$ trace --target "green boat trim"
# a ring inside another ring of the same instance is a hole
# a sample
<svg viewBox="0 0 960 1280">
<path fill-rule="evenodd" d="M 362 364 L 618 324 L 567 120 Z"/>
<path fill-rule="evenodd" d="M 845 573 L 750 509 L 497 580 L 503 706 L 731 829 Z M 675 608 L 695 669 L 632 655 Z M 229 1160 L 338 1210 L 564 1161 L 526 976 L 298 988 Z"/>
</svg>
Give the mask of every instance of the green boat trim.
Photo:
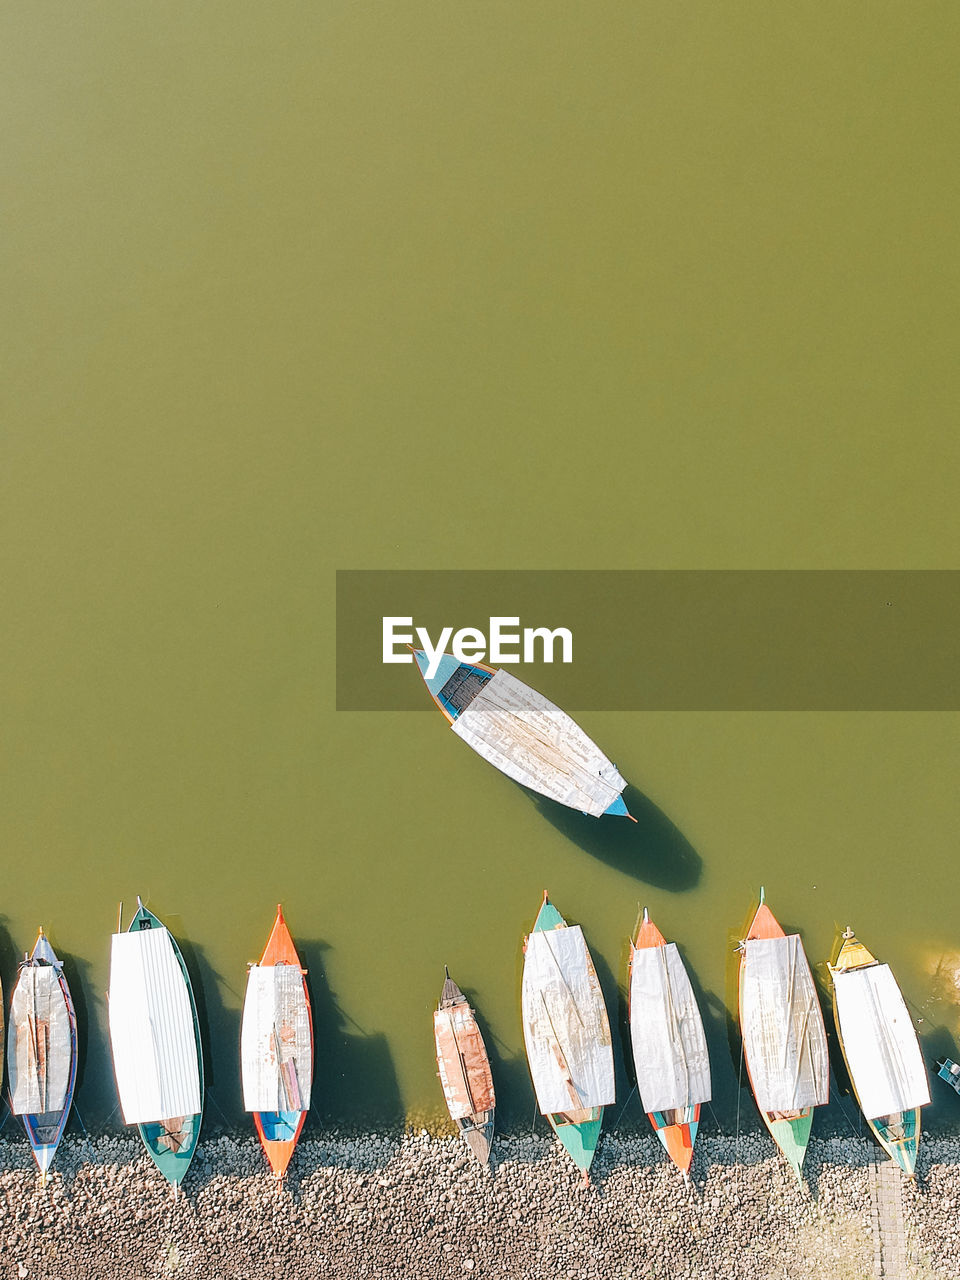
<svg viewBox="0 0 960 1280">
<path fill-rule="evenodd" d="M 174 1187 L 179 1187 L 183 1181 L 197 1148 L 202 1120 L 202 1106 L 205 1087 L 202 1048 L 197 1010 L 190 976 L 176 939 L 168 931 L 176 959 L 183 974 L 191 1006 L 200 1081 L 201 1112 L 184 1117 L 179 1132 L 180 1140 L 175 1150 L 169 1140 L 164 1141 L 168 1132 L 161 1121 L 136 1125 L 147 1152 L 166 1180 Z M 129 926 L 128 932 L 164 927 L 159 919 L 145 907 L 138 897 L 138 909 Z"/>
<path fill-rule="evenodd" d="M 813 1108 L 808 1108 L 792 1119 L 773 1119 L 766 1113 L 761 1113 L 768 1130 L 801 1184 L 803 1181 L 801 1169 L 809 1141 L 813 1118 Z"/>
<path fill-rule="evenodd" d="M 920 1128 L 920 1109 L 916 1108 L 896 1115 L 868 1119 L 868 1123 L 877 1140 L 892 1159 L 897 1163 L 908 1178 L 913 1178 L 915 1174 Z"/>
<path fill-rule="evenodd" d="M 590 1110 L 590 1119 L 576 1123 L 571 1121 L 565 1113 L 547 1114 L 547 1119 L 564 1148 L 581 1171 L 585 1181 L 589 1181 L 589 1171 L 595 1155 L 602 1126 L 603 1107 L 595 1107 Z M 566 921 L 550 901 L 545 890 L 543 901 L 533 927 L 533 931 L 547 931 L 566 926 Z"/>
<path fill-rule="evenodd" d="M 563 1114 L 552 1114 L 547 1116 L 548 1121 L 566 1151 L 587 1179 L 596 1152 L 602 1125 L 603 1107 L 598 1107 L 591 1110 L 591 1119 L 574 1124 Z"/>
</svg>

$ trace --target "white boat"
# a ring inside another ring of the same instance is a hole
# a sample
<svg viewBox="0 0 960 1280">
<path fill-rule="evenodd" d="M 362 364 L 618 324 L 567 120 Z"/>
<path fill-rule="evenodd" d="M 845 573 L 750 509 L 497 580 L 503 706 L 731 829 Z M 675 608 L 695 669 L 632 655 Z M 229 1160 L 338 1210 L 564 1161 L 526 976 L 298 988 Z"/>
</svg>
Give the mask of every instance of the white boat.
<svg viewBox="0 0 960 1280">
<path fill-rule="evenodd" d="M 434 674 L 428 677 L 429 659 L 421 649 L 412 651 L 430 694 L 456 733 L 480 755 L 517 782 L 557 802 L 597 818 L 605 814 L 631 817 L 621 795 L 627 784 L 615 766 L 577 724 L 557 706 L 505 670 L 464 662 L 444 653 Z"/>
<path fill-rule="evenodd" d="M 198 1020 L 186 965 L 172 935 L 138 899 L 138 910 L 127 932 L 112 935 L 108 1019 L 117 1090 L 125 1123 L 137 1124 L 145 1147 L 167 1180 L 177 1187 L 182 1182 L 197 1145 L 203 1106 L 203 1071 Z"/>
<path fill-rule="evenodd" d="M 615 1084 L 611 1032 L 600 985 L 580 926 L 568 926 L 544 893 L 542 906 L 525 945 L 521 1002 L 526 1054 L 540 1112 L 546 1117 L 586 1180 L 600 1134 L 603 1109 L 615 1101 Z"/>
</svg>

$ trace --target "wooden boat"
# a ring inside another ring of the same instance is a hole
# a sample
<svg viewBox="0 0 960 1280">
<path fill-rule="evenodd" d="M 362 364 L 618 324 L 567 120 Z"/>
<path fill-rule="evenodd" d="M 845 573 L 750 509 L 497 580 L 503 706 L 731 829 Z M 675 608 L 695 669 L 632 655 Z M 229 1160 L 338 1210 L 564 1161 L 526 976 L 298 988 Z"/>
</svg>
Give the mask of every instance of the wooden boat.
<svg viewBox="0 0 960 1280">
<path fill-rule="evenodd" d="M 11 1112 L 21 1117 L 44 1185 L 66 1124 L 73 1097 L 77 1070 L 77 1025 L 74 1005 L 61 963 L 41 927 L 31 954 L 20 963 L 18 980 L 12 996 L 9 1032 L 9 1083 Z"/>
<path fill-rule="evenodd" d="M 956 1092 L 960 1095 L 960 1065 L 949 1058 L 945 1058 L 938 1066 L 937 1076 L 944 1081 Z"/>
<path fill-rule="evenodd" d="M 522 1019 L 527 1058 L 540 1112 L 545 1115 L 561 1142 L 587 1181 L 601 1130 L 603 1109 L 615 1101 L 614 1068 L 610 1028 L 600 985 L 580 926 L 568 926 L 545 893 L 532 933 L 525 939 L 522 987 Z"/>
<path fill-rule="evenodd" d="M 834 1014 L 841 1047 L 857 1102 L 878 1141 L 908 1177 L 914 1177 L 920 1128 L 920 1108 L 931 1101 L 927 1075 L 914 1025 L 889 965 L 879 963 L 848 927 L 835 963 L 829 967 L 833 983 Z"/>
<path fill-rule="evenodd" d="M 249 966 L 241 1026 L 241 1069 L 245 1110 L 253 1113 L 256 1131 L 275 1178 L 283 1179 L 310 1108 L 313 1059 L 313 1037 L 312 1016 L 305 974 L 279 904 L 273 928 L 258 965 Z"/>
<path fill-rule="evenodd" d="M 628 1012 L 638 1091 L 645 1111 L 665 1150 L 684 1175 L 688 1178 L 699 1121 L 701 1104 L 711 1098 L 710 1067 L 702 1019 L 686 969 L 674 942 L 669 945 L 644 908 L 642 921 L 631 949 L 628 978 Z"/>
<path fill-rule="evenodd" d="M 756 1102 L 765 1124 L 799 1180 L 812 1124 L 813 1107 L 827 1103 L 829 1091 L 828 1053 L 822 1014 L 810 969 L 798 934 L 786 935 L 765 903 L 762 888 L 760 902 L 746 939 L 740 944 L 739 1011 L 745 1064 Z"/>
<path fill-rule="evenodd" d="M 446 971 L 438 1008 L 433 1015 L 438 1070 L 450 1116 L 467 1146 L 483 1167 L 488 1167 L 494 1130 L 495 1092 L 487 1052 L 473 1011 L 462 992 Z"/>
<path fill-rule="evenodd" d="M 464 662 L 444 653 L 434 676 L 427 678 L 429 659 L 422 649 L 412 650 L 428 690 L 455 733 L 478 753 L 515 781 L 560 803 L 595 817 L 607 814 L 631 817 L 621 795 L 627 783 L 615 766 L 573 720 L 551 702 L 505 670 Z"/>
<path fill-rule="evenodd" d="M 202 1049 L 196 1009 L 190 978 L 181 953 L 172 935 L 138 898 L 138 909 L 127 931 L 112 935 L 108 1016 L 115 1075 L 124 1122 L 137 1125 L 144 1146 L 163 1175 L 175 1188 L 181 1184 L 195 1152 L 201 1125 L 204 1089 Z"/>
</svg>

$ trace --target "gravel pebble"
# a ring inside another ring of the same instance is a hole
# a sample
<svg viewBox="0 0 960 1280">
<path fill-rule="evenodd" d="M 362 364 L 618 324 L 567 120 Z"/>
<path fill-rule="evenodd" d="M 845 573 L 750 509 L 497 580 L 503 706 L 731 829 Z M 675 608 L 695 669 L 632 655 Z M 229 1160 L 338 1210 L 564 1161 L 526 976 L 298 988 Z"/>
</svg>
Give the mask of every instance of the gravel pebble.
<svg viewBox="0 0 960 1280">
<path fill-rule="evenodd" d="M 132 1136 L 64 1141 L 46 1188 L 42 1190 L 25 1143 L 0 1141 L 0 1276 L 26 1280 L 99 1280 L 141 1277 L 325 1280 L 440 1280 L 462 1276 L 532 1280 L 684 1276 L 704 1280 L 807 1280 L 828 1273 L 832 1280 L 869 1280 L 877 1274 L 873 1225 L 873 1172 L 878 1150 L 862 1138 L 813 1139 L 808 1151 L 801 1188 L 769 1141 L 701 1135 L 689 1184 L 667 1161 L 655 1137 L 604 1136 L 588 1187 L 552 1138 L 508 1134 L 495 1140 L 493 1172 L 488 1175 L 467 1159 L 460 1141 L 419 1133 L 401 1138 L 325 1136 L 301 1141 L 285 1184 L 272 1181 L 255 1138 L 219 1136 L 204 1143 L 179 1195 L 175 1197 Z M 915 1183 L 902 1181 L 910 1274 L 924 1280 L 956 1280 L 959 1243 L 960 1139 L 924 1139 Z"/>
</svg>

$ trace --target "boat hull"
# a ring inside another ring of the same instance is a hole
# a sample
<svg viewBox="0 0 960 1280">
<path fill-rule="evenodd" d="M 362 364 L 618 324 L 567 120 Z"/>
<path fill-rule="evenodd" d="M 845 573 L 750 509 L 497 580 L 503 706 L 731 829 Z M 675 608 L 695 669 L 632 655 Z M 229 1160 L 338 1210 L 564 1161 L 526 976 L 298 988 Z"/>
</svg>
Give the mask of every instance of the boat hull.
<svg viewBox="0 0 960 1280">
<path fill-rule="evenodd" d="M 255 1130 L 274 1177 L 281 1180 L 285 1176 L 304 1126 L 307 1112 L 305 1108 L 252 1112 Z M 274 925 L 259 962 L 261 967 L 284 965 L 298 970 L 301 976 L 303 1006 L 306 1010 L 312 1083 L 313 1033 L 312 1014 L 305 974 L 291 934 L 278 904 Z"/>
<path fill-rule="evenodd" d="M 543 1112 L 565 1150 L 587 1181 L 601 1132 L 605 1103 L 564 1112 L 548 1111 Z M 544 899 L 534 925 L 532 934 L 567 928 L 566 922 L 545 894 Z M 532 1062 L 529 1039 L 527 1045 L 528 1062 Z M 612 1056 L 610 1066 L 611 1091 L 610 1100 L 612 1102 Z M 606 1036 L 609 1045 L 609 1027 L 607 1023 Z M 562 1051 L 557 1043 L 557 1051 L 562 1058 Z M 606 1023 L 606 1012 L 604 1007 L 603 1019 Z M 535 1091 L 537 1091 L 536 1077 L 534 1077 Z M 528 1030 L 525 1022 L 525 1039 Z"/>
<path fill-rule="evenodd" d="M 36 1164 L 44 1180 L 53 1162 L 68 1119 L 75 1089 L 77 1069 L 77 1024 L 75 1008 L 62 965 L 49 941 L 41 930 L 36 941 L 29 961 L 24 965 L 48 965 L 55 970 L 69 1020 L 69 1062 L 63 1107 L 56 1111 L 21 1115 Z"/>
<path fill-rule="evenodd" d="M 878 961 L 849 929 L 845 935 L 835 964 L 830 966 L 833 983 L 833 1014 L 839 1042 L 855 1098 L 872 1132 L 880 1145 L 908 1178 L 913 1178 L 915 1174 L 921 1123 L 920 1106 L 911 1107 L 882 1116 L 867 1117 L 861 1090 L 858 1084 L 857 1071 L 852 1061 L 851 1047 L 845 1038 L 837 991 L 838 976 L 862 970 L 877 970 L 881 968 Z M 895 988 L 901 1002 L 902 994 Z M 890 982 L 896 985 L 891 975 Z"/>
<path fill-rule="evenodd" d="M 412 650 L 430 695 L 457 735 L 491 764 L 520 784 L 552 800 L 596 818 L 606 814 L 631 817 L 621 796 L 627 782 L 612 763 L 568 714 L 507 671 L 459 661 L 451 655 L 443 654 L 435 675 L 428 677 L 429 661 L 423 650 Z"/>
<path fill-rule="evenodd" d="M 631 950 L 628 977 L 628 1016 L 637 1082 L 642 1102 L 648 1075 L 643 1069 L 649 1060 L 658 1061 L 679 1072 L 684 1082 L 683 1095 L 676 1089 L 672 1098 L 662 1092 L 663 1077 L 651 1081 L 651 1087 L 661 1090 L 659 1096 L 647 1094 L 660 1102 L 663 1109 L 646 1111 L 648 1119 L 671 1160 L 686 1177 L 689 1173 L 699 1125 L 701 1102 L 692 1099 L 708 1100 L 710 1096 L 709 1064 L 702 1021 L 690 981 L 674 944 L 669 945 L 644 908 L 643 917 Z M 643 963 L 653 953 L 661 962 L 655 971 L 663 983 L 652 1003 L 643 978 Z M 664 1036 L 647 1043 L 662 1014 Z"/>
<path fill-rule="evenodd" d="M 448 1110 L 461 1138 L 479 1163 L 485 1167 L 489 1165 L 495 1122 L 495 1093 L 488 1055 L 475 1014 L 462 992 L 447 971 L 434 1017 L 435 1044 L 438 1072 Z"/>
<path fill-rule="evenodd" d="M 661 1143 L 672 1161 L 685 1176 L 689 1173 L 699 1126 L 700 1104 L 685 1109 L 689 1116 L 680 1122 L 668 1118 L 668 1113 L 660 1112 L 647 1112 L 648 1118 Z"/>
<path fill-rule="evenodd" d="M 182 1184 L 197 1149 L 202 1121 L 202 1103 L 204 1092 L 204 1077 L 202 1047 L 197 1009 L 189 973 L 176 939 L 169 934 L 175 957 L 183 976 L 192 1014 L 198 1066 L 201 1108 L 199 1112 L 179 1118 L 179 1123 L 174 1129 L 175 1121 L 139 1123 L 137 1127 L 142 1142 L 149 1156 L 164 1177 L 171 1185 L 178 1187 Z M 163 927 L 162 922 L 140 903 L 127 932 Z"/>
<path fill-rule="evenodd" d="M 757 1082 L 744 1036 L 744 1059 L 749 1080 L 764 1124 L 798 1180 L 802 1182 L 802 1166 L 810 1136 L 814 1105 L 796 1106 L 789 1115 L 765 1109 L 759 1100 Z M 748 947 L 751 941 L 778 940 L 787 937 L 765 902 L 761 890 L 761 900 L 741 951 L 739 982 L 739 1010 L 741 1029 L 746 1028 L 748 1013 L 747 979 Z M 826 1044 L 819 1002 L 813 993 L 806 1018 L 813 1014 L 819 1021 L 819 1037 L 822 1041 L 823 1073 L 825 1079 L 826 1067 Z M 796 944 L 799 955 L 806 964 L 798 938 Z M 803 1062 L 802 1049 L 798 1061 Z"/>
</svg>

